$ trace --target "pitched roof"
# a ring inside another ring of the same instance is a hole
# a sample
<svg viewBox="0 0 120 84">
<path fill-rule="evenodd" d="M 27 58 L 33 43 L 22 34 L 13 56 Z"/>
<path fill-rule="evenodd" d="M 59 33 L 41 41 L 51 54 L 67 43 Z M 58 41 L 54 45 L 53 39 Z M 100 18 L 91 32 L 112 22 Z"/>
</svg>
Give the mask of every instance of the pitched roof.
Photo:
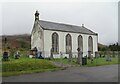
<svg viewBox="0 0 120 84">
<path fill-rule="evenodd" d="M 72 25 L 60 23 L 51 22 L 47 21 L 39 20 L 40 23 L 39 23 L 43 29 L 48 30 L 62 31 L 69 32 L 79 33 L 88 34 L 96 35 L 98 34 L 86 28 L 85 27 Z"/>
</svg>

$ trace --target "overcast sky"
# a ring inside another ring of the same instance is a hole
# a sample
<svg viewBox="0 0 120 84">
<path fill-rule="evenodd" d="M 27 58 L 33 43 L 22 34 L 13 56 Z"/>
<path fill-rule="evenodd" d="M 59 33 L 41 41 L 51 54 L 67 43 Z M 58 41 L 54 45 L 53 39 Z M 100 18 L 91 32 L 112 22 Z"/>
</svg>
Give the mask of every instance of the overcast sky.
<svg viewBox="0 0 120 84">
<path fill-rule="evenodd" d="M 2 8 L 0 7 L 2 10 L 2 34 L 4 35 L 23 34 L 27 33 L 30 34 L 33 27 L 34 21 L 34 14 L 36 10 L 38 10 L 40 14 L 40 19 L 54 22 L 57 22 L 69 24 L 81 26 L 83 24 L 89 29 L 90 29 L 95 32 L 98 33 L 98 38 L 99 43 L 106 44 L 108 44 L 113 43 L 118 41 L 118 2 L 114 2 L 115 1 L 113 0 L 113 2 L 79 2 L 74 1 L 70 2 L 69 1 L 63 2 L 65 1 L 59 2 L 54 2 L 56 1 L 48 2 L 8 2 L 2 3 Z"/>
</svg>

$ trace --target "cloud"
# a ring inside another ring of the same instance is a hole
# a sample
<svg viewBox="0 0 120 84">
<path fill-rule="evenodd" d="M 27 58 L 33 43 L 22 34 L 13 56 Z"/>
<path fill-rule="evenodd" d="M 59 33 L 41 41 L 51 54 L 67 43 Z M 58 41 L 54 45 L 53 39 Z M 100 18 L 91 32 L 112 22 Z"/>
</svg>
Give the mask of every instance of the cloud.
<svg viewBox="0 0 120 84">
<path fill-rule="evenodd" d="M 78 25 L 85 24 L 86 27 L 98 33 L 99 37 L 99 42 L 105 44 L 114 43 L 112 42 L 117 42 L 118 34 L 118 12 L 117 10 L 118 8 L 117 2 L 71 2 L 48 2 L 12 2 L 10 3 L 3 3 L 2 8 L 2 14 L 3 30 L 3 34 L 18 34 L 29 33 L 30 35 L 34 22 L 34 14 L 36 10 L 39 10 L 40 14 L 40 19 L 56 22 Z"/>
</svg>

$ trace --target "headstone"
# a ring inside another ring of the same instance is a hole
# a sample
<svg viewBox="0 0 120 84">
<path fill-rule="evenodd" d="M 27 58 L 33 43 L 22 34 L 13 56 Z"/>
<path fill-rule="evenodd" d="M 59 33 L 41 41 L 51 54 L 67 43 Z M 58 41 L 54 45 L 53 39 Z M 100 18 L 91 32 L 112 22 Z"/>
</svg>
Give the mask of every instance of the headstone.
<svg viewBox="0 0 120 84">
<path fill-rule="evenodd" d="M 113 57 L 115 57 L 115 51 L 113 51 L 112 56 Z"/>
<path fill-rule="evenodd" d="M 60 52 L 60 57 L 63 58 L 62 56 L 64 55 L 62 54 L 64 53 Z"/>
<path fill-rule="evenodd" d="M 82 66 L 82 61 L 83 53 L 84 52 L 80 51 L 80 63 Z"/>
<path fill-rule="evenodd" d="M 106 51 L 104 51 L 103 53 L 103 57 L 104 59 L 106 55 Z"/>
<path fill-rule="evenodd" d="M 100 51 L 99 53 L 99 57 L 101 58 L 102 57 L 102 53 Z"/>
<path fill-rule="evenodd" d="M 53 59 L 53 48 L 51 48 L 50 53 L 51 53 L 50 58 Z"/>
<path fill-rule="evenodd" d="M 106 61 L 111 61 L 110 51 L 107 51 Z"/>
<path fill-rule="evenodd" d="M 19 59 L 20 55 L 20 53 L 21 52 L 17 51 L 15 57 L 15 59 Z"/>
<path fill-rule="evenodd" d="M 6 50 L 3 54 L 3 59 L 4 61 L 8 61 L 8 52 Z"/>
<path fill-rule="evenodd" d="M 77 63 L 80 64 L 80 48 L 77 49 L 78 53 Z"/>
<path fill-rule="evenodd" d="M 88 51 L 88 58 L 91 59 L 91 51 Z"/>
<path fill-rule="evenodd" d="M 97 64 L 98 60 L 97 62 L 98 56 L 98 52 L 95 52 L 96 64 Z"/>
<path fill-rule="evenodd" d="M 77 48 L 78 54 L 77 63 L 82 65 L 82 57 L 83 53 L 80 49 L 79 47 L 78 50 Z"/>
<path fill-rule="evenodd" d="M 69 49 L 69 57 L 68 61 L 71 62 L 72 60 L 72 53 Z"/>
<path fill-rule="evenodd" d="M 93 62 L 93 56 L 91 55 L 91 51 L 88 51 L 88 57 L 91 61 L 91 65 Z"/>
<path fill-rule="evenodd" d="M 93 57 L 91 57 L 91 65 L 93 62 Z"/>
<path fill-rule="evenodd" d="M 42 52 L 38 51 L 37 54 L 37 58 L 41 59 L 45 59 L 42 57 Z"/>
<path fill-rule="evenodd" d="M 98 58 L 98 52 L 95 52 L 95 58 Z"/>
</svg>

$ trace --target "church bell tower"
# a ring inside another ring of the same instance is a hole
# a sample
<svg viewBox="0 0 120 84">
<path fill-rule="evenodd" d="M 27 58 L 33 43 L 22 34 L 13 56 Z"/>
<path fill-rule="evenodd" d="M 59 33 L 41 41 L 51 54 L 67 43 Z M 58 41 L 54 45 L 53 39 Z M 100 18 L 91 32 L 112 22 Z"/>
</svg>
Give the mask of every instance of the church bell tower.
<svg viewBox="0 0 120 84">
<path fill-rule="evenodd" d="M 38 20 L 39 20 L 39 14 L 38 9 L 35 14 L 35 21 Z"/>
</svg>

